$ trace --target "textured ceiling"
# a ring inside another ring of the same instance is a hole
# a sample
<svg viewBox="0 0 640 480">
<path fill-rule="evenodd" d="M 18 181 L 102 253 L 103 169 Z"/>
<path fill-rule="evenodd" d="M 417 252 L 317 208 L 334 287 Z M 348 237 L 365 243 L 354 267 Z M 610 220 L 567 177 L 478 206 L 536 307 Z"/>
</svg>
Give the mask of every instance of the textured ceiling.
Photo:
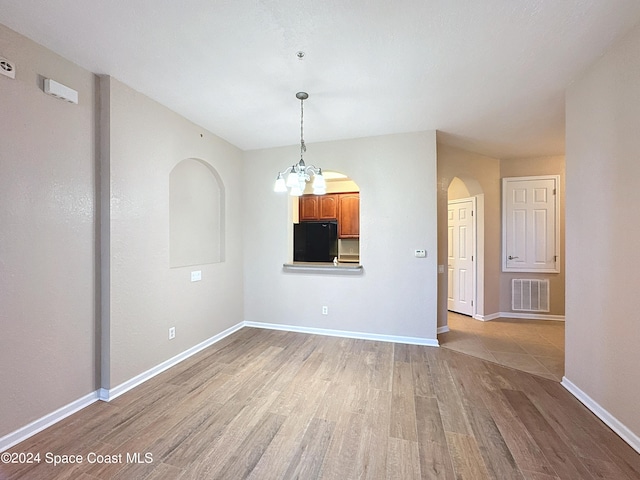
<svg viewBox="0 0 640 480">
<path fill-rule="evenodd" d="M 302 89 L 311 95 L 305 103 L 305 141 L 310 144 L 320 141 L 436 129 L 450 142 L 499 158 L 555 154 L 564 152 L 564 88 L 610 46 L 640 20 L 639 0 L 326 0 L 218 0 L 0 0 L 0 22 L 95 73 L 109 74 L 245 150 L 292 144 L 299 142 L 299 103 L 294 94 Z M 306 53 L 302 61 L 295 55 L 300 49 Z"/>
</svg>

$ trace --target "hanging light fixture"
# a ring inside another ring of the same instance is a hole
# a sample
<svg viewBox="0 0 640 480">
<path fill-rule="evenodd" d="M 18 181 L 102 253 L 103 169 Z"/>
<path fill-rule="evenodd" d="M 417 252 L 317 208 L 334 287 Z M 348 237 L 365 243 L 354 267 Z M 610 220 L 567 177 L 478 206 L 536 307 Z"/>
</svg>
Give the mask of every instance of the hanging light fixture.
<svg viewBox="0 0 640 480">
<path fill-rule="evenodd" d="M 321 169 L 312 165 L 306 165 L 303 159 L 303 155 L 306 150 L 303 133 L 303 103 L 308 97 L 307 92 L 297 92 L 296 97 L 301 101 L 301 131 L 300 158 L 299 162 L 279 173 L 276 180 L 274 188 L 274 192 L 286 192 L 288 188 L 291 196 L 301 196 L 306 188 L 306 183 L 313 177 L 313 193 L 316 195 L 322 195 L 326 194 L 326 184 Z"/>
</svg>

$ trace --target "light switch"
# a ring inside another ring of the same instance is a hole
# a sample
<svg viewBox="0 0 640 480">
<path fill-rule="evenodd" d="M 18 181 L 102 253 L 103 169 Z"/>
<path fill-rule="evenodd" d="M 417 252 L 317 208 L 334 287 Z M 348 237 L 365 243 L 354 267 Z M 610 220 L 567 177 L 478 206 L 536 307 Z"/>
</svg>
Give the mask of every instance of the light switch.
<svg viewBox="0 0 640 480">
<path fill-rule="evenodd" d="M 200 271 L 192 271 L 191 274 L 191 282 L 201 281 L 202 277 L 202 272 Z"/>
</svg>

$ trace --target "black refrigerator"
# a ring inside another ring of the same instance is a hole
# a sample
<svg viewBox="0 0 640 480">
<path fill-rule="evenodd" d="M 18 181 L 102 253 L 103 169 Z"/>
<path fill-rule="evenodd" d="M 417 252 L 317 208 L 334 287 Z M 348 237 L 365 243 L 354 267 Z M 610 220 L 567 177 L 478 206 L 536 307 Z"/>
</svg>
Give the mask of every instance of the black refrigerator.
<svg viewBox="0 0 640 480">
<path fill-rule="evenodd" d="M 307 262 L 331 262 L 338 256 L 337 225 L 337 221 L 307 221 L 294 224 L 294 261 Z"/>
</svg>

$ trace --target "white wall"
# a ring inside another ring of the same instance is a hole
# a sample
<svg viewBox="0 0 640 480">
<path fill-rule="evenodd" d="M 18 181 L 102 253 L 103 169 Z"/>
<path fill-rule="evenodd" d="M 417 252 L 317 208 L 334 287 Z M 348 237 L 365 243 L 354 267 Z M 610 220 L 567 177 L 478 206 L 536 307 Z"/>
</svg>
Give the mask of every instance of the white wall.
<svg viewBox="0 0 640 480">
<path fill-rule="evenodd" d="M 436 196 L 436 155 L 435 132 L 425 132 L 310 144 L 305 159 L 306 163 L 345 173 L 359 185 L 361 200 L 361 229 L 360 254 L 365 273 L 359 276 L 289 273 L 283 272 L 282 264 L 291 258 L 289 236 L 290 201 L 286 195 L 273 193 L 273 186 L 277 173 L 295 161 L 299 148 L 295 146 L 245 152 L 245 172 L 252 172 L 245 187 L 245 317 L 247 321 L 274 323 L 296 326 L 436 340 L 437 273 L 436 264 L 437 241 Z M 426 249 L 429 255 L 424 259 L 414 257 L 414 249 Z M 320 315 L 323 304 L 329 306 L 329 316 Z"/>
<path fill-rule="evenodd" d="M 103 132 L 108 131 L 109 145 L 103 144 L 103 176 L 108 179 L 103 194 L 103 202 L 110 207 L 105 214 L 103 240 L 109 251 L 103 259 L 103 271 L 108 274 L 108 285 L 103 285 L 105 306 L 102 321 L 104 327 L 102 388 L 110 389 L 229 328 L 243 321 L 242 246 L 242 158 L 240 150 L 114 79 L 106 77 L 101 82 L 103 98 L 108 100 L 102 107 L 103 118 L 108 117 L 108 124 L 103 123 Z M 224 262 L 190 267 L 169 268 L 169 174 L 178 163 L 187 158 L 195 158 L 207 163 L 215 169 L 224 185 L 226 214 Z M 192 283 L 189 276 L 192 270 L 202 270 L 202 281 Z M 176 339 L 168 340 L 168 328 L 176 326 Z"/>
<path fill-rule="evenodd" d="M 567 272 L 566 299 L 566 378 L 635 435 L 636 448 L 640 448 L 640 368 L 640 320 L 635 303 L 640 283 L 640 262 L 638 209 L 640 205 L 640 136 L 637 131 L 640 121 L 640 27 L 637 27 L 570 86 L 567 92 L 566 171 L 566 264 Z"/>
<path fill-rule="evenodd" d="M 0 76 L 0 289 L 0 437 L 94 391 L 97 383 L 96 310 L 96 178 L 96 77 L 0 24 L 0 53 L 16 64 L 16 80 Z M 50 77 L 78 91 L 79 105 L 70 104 L 43 93 L 43 77 Z"/>
</svg>

